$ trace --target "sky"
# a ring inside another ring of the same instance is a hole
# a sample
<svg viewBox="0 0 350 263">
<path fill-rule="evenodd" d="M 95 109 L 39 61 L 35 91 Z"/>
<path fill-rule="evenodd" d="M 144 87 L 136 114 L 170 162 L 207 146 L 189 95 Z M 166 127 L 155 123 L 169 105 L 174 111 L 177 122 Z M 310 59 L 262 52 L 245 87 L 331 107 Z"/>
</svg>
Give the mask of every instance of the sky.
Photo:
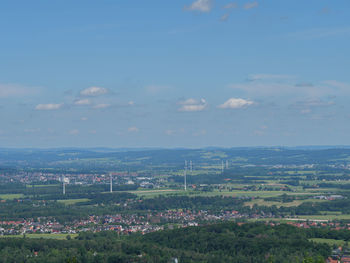
<svg viewBox="0 0 350 263">
<path fill-rule="evenodd" d="M 350 0 L 261 0 L 257 1 L 191 0 L 127 0 L 74 0 L 2 0 L 0 4 L 0 147 L 33 148 L 66 147 L 187 147 L 196 148 L 210 146 L 230 147 L 255 146 L 350 145 Z"/>
</svg>

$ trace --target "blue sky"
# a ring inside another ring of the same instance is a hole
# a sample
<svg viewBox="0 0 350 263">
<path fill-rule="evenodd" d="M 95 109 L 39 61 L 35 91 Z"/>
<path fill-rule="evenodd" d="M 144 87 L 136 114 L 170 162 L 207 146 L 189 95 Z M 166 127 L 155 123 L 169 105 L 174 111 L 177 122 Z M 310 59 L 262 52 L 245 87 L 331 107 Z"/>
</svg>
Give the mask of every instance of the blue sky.
<svg viewBox="0 0 350 263">
<path fill-rule="evenodd" d="M 285 0 L 237 1 L 209 0 L 89 1 L 46 1 L 3 0 L 0 5 L 0 147 L 98 147 L 173 147 L 303 145 L 349 145 L 350 121 L 350 51 L 350 4 L 348 0 Z"/>
</svg>

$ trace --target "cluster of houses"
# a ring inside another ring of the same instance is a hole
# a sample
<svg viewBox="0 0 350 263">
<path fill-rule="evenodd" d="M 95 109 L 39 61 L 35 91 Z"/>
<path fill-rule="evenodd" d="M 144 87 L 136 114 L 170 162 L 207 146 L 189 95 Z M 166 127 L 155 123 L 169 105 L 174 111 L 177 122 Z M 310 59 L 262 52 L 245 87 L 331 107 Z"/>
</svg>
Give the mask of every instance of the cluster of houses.
<svg viewBox="0 0 350 263">
<path fill-rule="evenodd" d="M 327 257 L 326 263 L 350 263 L 350 251 L 347 249 L 340 246 L 332 251 L 332 255 L 328 258 Z"/>
</svg>

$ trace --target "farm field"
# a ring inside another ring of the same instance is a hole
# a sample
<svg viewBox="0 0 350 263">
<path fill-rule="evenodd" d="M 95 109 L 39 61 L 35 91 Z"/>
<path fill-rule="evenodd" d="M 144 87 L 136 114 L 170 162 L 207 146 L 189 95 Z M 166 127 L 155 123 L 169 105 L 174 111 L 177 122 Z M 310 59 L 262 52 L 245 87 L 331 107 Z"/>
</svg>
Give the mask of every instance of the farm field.
<svg viewBox="0 0 350 263">
<path fill-rule="evenodd" d="M 82 198 L 80 199 L 71 199 L 57 200 L 57 202 L 62 203 L 66 205 L 73 205 L 78 203 L 90 201 L 90 199 L 86 198 Z"/>
<path fill-rule="evenodd" d="M 339 214 L 341 215 L 334 214 L 330 214 L 328 215 L 302 215 L 298 216 L 298 218 L 302 219 L 313 220 L 311 219 L 322 220 L 350 220 L 350 214 Z"/>
<path fill-rule="evenodd" d="M 9 200 L 11 200 L 21 198 L 25 195 L 22 194 L 0 194 L 0 199 Z"/>
<path fill-rule="evenodd" d="M 274 205 L 279 208 L 280 207 L 289 207 L 298 206 L 306 202 L 322 202 L 325 200 L 314 199 L 296 200 L 295 200 L 291 202 L 284 202 L 270 201 L 266 201 L 262 199 L 257 199 L 247 202 L 245 202 L 245 205 L 248 206 L 252 207 L 255 204 L 261 206 L 272 206 Z"/>
</svg>

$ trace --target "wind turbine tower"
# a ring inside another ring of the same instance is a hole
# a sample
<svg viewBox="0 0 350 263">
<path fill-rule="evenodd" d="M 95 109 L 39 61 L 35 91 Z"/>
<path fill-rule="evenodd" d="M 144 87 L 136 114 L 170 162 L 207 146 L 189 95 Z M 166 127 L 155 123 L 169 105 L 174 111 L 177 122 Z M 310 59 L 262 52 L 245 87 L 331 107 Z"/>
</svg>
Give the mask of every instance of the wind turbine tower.
<svg viewBox="0 0 350 263">
<path fill-rule="evenodd" d="M 110 173 L 110 193 L 114 192 L 113 191 L 113 182 L 112 173 Z"/>
<path fill-rule="evenodd" d="M 193 170 L 193 164 L 191 159 L 190 161 L 190 173 L 192 177 L 193 173 L 192 175 Z"/>
<path fill-rule="evenodd" d="M 63 178 L 63 195 L 65 195 L 65 182 Z"/>
<path fill-rule="evenodd" d="M 63 175 L 61 181 L 62 179 L 62 188 L 63 186 L 62 192 L 64 196 L 66 193 L 66 184 L 69 183 L 69 179 L 67 178 Z"/>
<path fill-rule="evenodd" d="M 185 162 L 184 178 L 184 190 L 187 191 L 187 159 Z"/>
<path fill-rule="evenodd" d="M 221 166 L 222 174 L 224 171 L 224 162 L 222 161 Z"/>
<path fill-rule="evenodd" d="M 227 170 L 229 166 L 228 161 L 227 159 L 226 161 L 226 168 Z"/>
</svg>

